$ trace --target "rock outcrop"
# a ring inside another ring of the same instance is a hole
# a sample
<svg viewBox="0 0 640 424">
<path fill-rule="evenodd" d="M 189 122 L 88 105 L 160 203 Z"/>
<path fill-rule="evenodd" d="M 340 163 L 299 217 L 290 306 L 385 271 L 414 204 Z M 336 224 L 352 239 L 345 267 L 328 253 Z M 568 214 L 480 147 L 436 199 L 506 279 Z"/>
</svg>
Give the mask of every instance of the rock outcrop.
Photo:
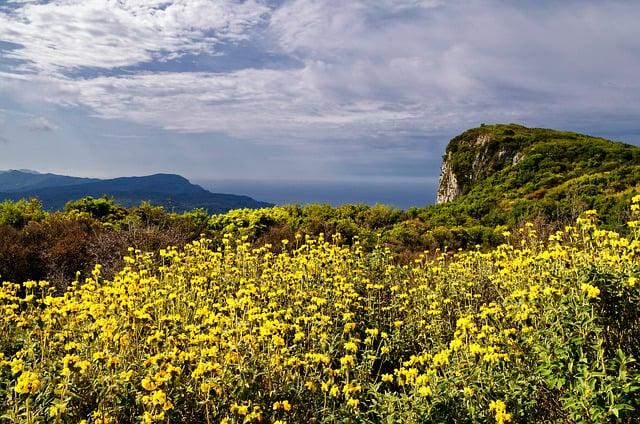
<svg viewBox="0 0 640 424">
<path fill-rule="evenodd" d="M 494 125 L 470 130 L 451 140 L 446 150 L 441 166 L 436 202 L 438 204 L 450 202 L 469 191 L 474 183 L 507 166 L 514 166 L 525 156 L 518 145 L 510 136 L 514 131 L 507 126 L 502 133 L 496 135 Z M 516 130 L 524 127 L 513 125 Z"/>
<path fill-rule="evenodd" d="M 438 188 L 436 202 L 438 204 L 450 202 L 461 194 L 461 188 L 458 182 L 455 174 L 452 169 L 450 156 L 449 154 L 445 154 L 441 165 Z"/>
</svg>

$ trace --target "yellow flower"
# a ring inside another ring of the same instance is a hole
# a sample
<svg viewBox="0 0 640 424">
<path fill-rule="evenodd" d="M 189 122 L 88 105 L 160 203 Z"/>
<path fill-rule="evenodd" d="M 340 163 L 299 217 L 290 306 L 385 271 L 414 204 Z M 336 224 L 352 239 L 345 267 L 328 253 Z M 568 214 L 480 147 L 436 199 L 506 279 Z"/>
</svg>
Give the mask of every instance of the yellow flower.
<svg viewBox="0 0 640 424">
<path fill-rule="evenodd" d="M 22 360 L 17 359 L 13 359 L 9 364 L 11 365 L 11 371 L 13 375 L 17 374 L 23 370 L 24 369 L 24 365 Z"/>
<path fill-rule="evenodd" d="M 38 376 L 35 372 L 28 371 L 22 373 L 19 377 L 16 384 L 15 389 L 16 393 L 27 394 L 32 394 L 38 391 L 42 384 Z"/>
<path fill-rule="evenodd" d="M 434 367 L 438 367 L 449 363 L 449 356 L 451 352 L 449 349 L 445 349 L 434 355 L 432 362 Z"/>
<path fill-rule="evenodd" d="M 37 282 L 35 281 L 28 281 L 23 283 L 23 286 L 28 289 L 31 289 L 37 286 Z"/>
<path fill-rule="evenodd" d="M 506 412 L 506 404 L 501 400 L 497 400 L 495 401 L 491 401 L 489 406 L 489 410 L 494 412 L 496 421 L 499 424 L 503 424 L 512 421 L 512 415 Z"/>
<path fill-rule="evenodd" d="M 358 349 L 357 344 L 351 341 L 350 341 L 346 343 L 345 342 L 344 347 L 347 352 L 351 352 L 355 353 Z"/>
<path fill-rule="evenodd" d="M 432 393 L 432 391 L 430 387 L 424 386 L 420 386 L 418 390 L 418 394 L 423 397 L 426 397 L 431 395 Z"/>
<path fill-rule="evenodd" d="M 394 379 L 392 374 L 382 374 L 381 379 L 384 382 L 389 383 L 393 381 L 393 379 Z"/>
<path fill-rule="evenodd" d="M 58 416 L 58 415 L 64 411 L 64 409 L 57 405 L 54 405 L 49 408 L 49 417 L 53 418 Z"/>
<path fill-rule="evenodd" d="M 143 424 L 152 424 L 154 421 L 154 415 L 147 411 L 145 411 L 143 415 L 142 420 Z"/>
<path fill-rule="evenodd" d="M 231 405 L 230 410 L 233 413 L 242 416 L 246 416 L 249 412 L 249 407 L 246 405 L 240 405 L 236 403 L 235 403 Z"/>
<path fill-rule="evenodd" d="M 142 380 L 141 384 L 144 389 L 148 391 L 154 391 L 158 386 L 158 384 L 154 381 L 147 377 L 146 377 Z"/>
<path fill-rule="evenodd" d="M 341 365 L 346 368 L 347 367 L 351 366 L 351 367 L 355 366 L 355 357 L 352 355 L 344 355 L 340 360 Z"/>
<path fill-rule="evenodd" d="M 160 405 L 164 404 L 167 400 L 165 392 L 161 390 L 158 390 L 153 393 L 151 398 L 151 402 L 155 405 Z"/>
<path fill-rule="evenodd" d="M 463 345 L 463 341 L 459 339 L 456 338 L 450 342 L 450 349 L 457 352 Z"/>
<path fill-rule="evenodd" d="M 581 283 L 581 290 L 586 294 L 588 298 L 595 298 L 599 296 L 600 295 L 600 291 L 598 288 L 591 285 L 587 283 L 583 283 L 582 285 Z"/>
<path fill-rule="evenodd" d="M 86 360 L 83 360 L 76 362 L 74 365 L 75 368 L 79 370 L 81 374 L 85 374 L 87 369 L 90 367 L 90 362 Z"/>
</svg>

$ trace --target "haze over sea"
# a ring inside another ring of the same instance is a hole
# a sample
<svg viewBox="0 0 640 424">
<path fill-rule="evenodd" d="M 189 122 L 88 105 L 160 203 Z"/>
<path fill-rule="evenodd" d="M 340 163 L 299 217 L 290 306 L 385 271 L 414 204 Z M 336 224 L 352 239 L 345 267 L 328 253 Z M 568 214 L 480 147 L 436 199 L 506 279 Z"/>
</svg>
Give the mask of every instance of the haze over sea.
<svg viewBox="0 0 640 424">
<path fill-rule="evenodd" d="M 347 203 L 363 203 L 371 205 L 379 203 L 406 209 L 413 206 L 423 206 L 434 203 L 437 183 L 437 178 L 418 178 L 412 179 L 377 181 L 362 181 L 358 180 L 340 181 L 307 181 L 303 180 L 295 181 L 271 180 L 193 180 L 204 188 L 213 192 L 244 194 L 256 199 L 281 205 L 286 204 L 327 203 L 335 206 Z"/>
</svg>

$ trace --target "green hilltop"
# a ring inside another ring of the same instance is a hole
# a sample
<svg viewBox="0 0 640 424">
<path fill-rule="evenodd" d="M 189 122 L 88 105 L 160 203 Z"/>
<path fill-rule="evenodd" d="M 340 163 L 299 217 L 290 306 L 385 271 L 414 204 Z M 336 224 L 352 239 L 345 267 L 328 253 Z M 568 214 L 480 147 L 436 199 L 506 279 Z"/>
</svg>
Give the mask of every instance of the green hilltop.
<svg viewBox="0 0 640 424">
<path fill-rule="evenodd" d="M 626 220 L 630 198 L 640 187 L 640 147 L 575 133 L 549 129 L 531 128 L 513 124 L 482 125 L 468 130 L 451 140 L 443 158 L 437 204 L 428 214 L 439 223 L 465 225 L 476 223 L 487 225 L 509 225 L 525 219 L 541 218 L 547 221 L 571 222 L 584 210 L 597 209 L 606 225 L 620 225 Z"/>
</svg>

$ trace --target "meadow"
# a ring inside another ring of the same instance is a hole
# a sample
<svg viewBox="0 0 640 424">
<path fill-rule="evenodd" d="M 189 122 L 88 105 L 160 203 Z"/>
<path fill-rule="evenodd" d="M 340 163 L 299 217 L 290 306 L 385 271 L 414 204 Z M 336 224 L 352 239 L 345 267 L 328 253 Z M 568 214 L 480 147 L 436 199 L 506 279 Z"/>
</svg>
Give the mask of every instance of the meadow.
<svg viewBox="0 0 640 424">
<path fill-rule="evenodd" d="M 400 261 L 389 247 L 363 248 L 357 237 L 346 245 L 340 235 L 311 237 L 299 234 L 274 244 L 255 246 L 246 235 L 225 235 L 219 243 L 203 238 L 179 247 L 170 247 L 151 253 L 132 248 L 124 259 L 125 267 L 112 278 L 104 278 L 98 265 L 89 277 L 70 282 L 63 291 L 50 286 L 46 281 L 3 282 L 0 298 L 0 422 L 102 423 L 137 422 L 249 423 L 350 422 L 389 423 L 454 422 L 516 423 L 521 422 L 633 422 L 640 412 L 640 259 L 640 196 L 634 196 L 625 234 L 600 228 L 596 211 L 587 211 L 574 224 L 547 236 L 526 225 L 502 236 L 509 241 L 494 248 L 426 252 L 410 262 Z"/>
</svg>

